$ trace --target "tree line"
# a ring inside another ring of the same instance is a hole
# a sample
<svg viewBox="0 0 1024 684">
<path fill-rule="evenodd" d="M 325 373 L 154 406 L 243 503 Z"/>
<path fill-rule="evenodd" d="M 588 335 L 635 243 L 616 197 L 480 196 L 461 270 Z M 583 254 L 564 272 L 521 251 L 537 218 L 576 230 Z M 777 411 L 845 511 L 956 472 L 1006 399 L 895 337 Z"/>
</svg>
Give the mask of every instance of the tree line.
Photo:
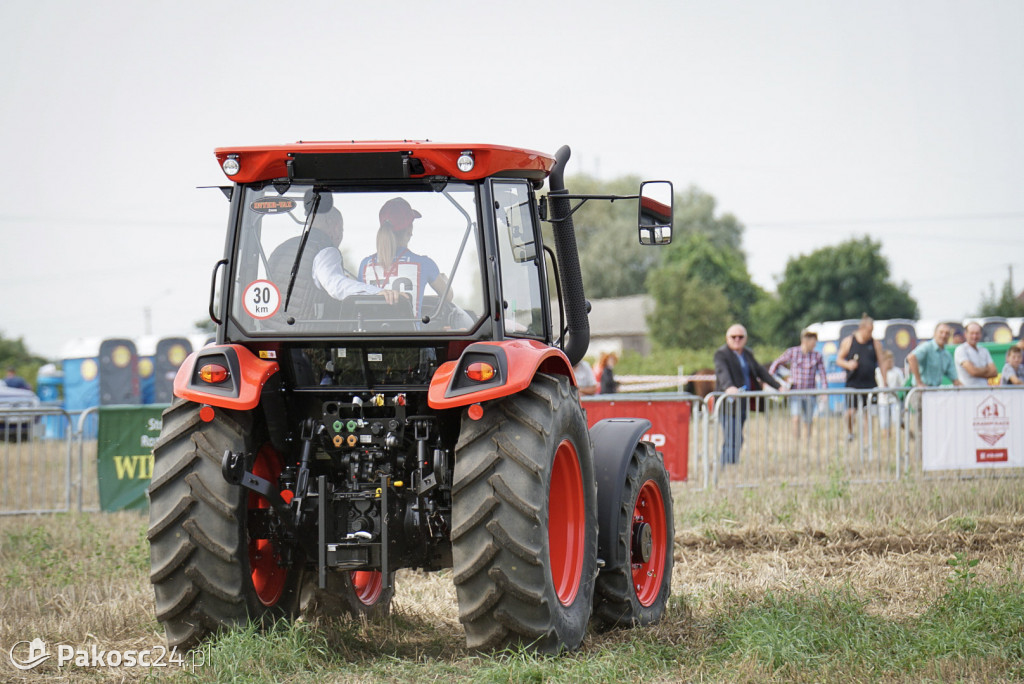
<svg viewBox="0 0 1024 684">
<path fill-rule="evenodd" d="M 753 342 L 783 347 L 798 343 L 800 331 L 813 322 L 857 318 L 866 312 L 878 319 L 919 318 L 919 308 L 906 282 L 894 283 L 888 259 L 881 254 L 882 243 L 865 236 L 789 258 L 773 293 L 752 282 L 742 246 L 744 226 L 733 214 L 717 212 L 716 198 L 694 186 L 675 193 L 673 243 L 660 248 L 639 246 L 635 232 L 623 228 L 635 223 L 635 202 L 586 202 L 574 215 L 586 295 L 591 299 L 648 293 L 654 300 L 654 309 L 648 324 L 654 342 L 661 347 L 698 349 L 718 345 L 731 322 L 743 322 Z M 629 176 L 605 182 L 582 174 L 566 182 L 575 194 L 635 194 L 640 179 Z M 994 287 L 978 308 L 982 315 L 1023 315 L 1024 305 L 1016 299 L 1009 283 L 997 295 Z"/>
</svg>

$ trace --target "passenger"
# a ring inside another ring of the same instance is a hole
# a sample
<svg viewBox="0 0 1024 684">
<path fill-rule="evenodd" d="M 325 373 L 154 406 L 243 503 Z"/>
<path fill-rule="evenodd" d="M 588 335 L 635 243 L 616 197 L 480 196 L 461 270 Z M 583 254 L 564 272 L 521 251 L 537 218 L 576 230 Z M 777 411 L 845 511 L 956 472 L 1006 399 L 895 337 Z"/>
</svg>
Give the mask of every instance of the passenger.
<svg viewBox="0 0 1024 684">
<path fill-rule="evenodd" d="M 437 265 L 431 258 L 413 253 L 407 248 L 413 233 L 413 221 L 423 215 L 414 210 L 404 198 L 394 198 L 385 202 L 379 213 L 380 226 L 377 235 L 377 251 L 362 260 L 358 270 L 359 279 L 363 282 L 390 291 L 405 294 L 413 298 L 415 316 L 420 316 L 425 288 L 428 283 L 437 294 L 444 293 L 448 286 L 447 277 L 441 274 Z M 450 301 L 452 293 L 448 292 L 446 301 Z"/>
</svg>

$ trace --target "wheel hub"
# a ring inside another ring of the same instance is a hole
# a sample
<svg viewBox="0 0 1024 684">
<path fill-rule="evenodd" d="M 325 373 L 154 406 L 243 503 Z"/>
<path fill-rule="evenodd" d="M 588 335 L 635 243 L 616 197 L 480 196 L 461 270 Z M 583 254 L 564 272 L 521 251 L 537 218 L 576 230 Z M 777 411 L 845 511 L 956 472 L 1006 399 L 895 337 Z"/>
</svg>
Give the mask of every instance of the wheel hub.
<svg viewBox="0 0 1024 684">
<path fill-rule="evenodd" d="M 643 563 L 647 563 L 651 558 L 653 546 L 653 532 L 650 524 L 642 521 L 635 521 L 633 527 L 633 558 L 639 560 Z"/>
</svg>

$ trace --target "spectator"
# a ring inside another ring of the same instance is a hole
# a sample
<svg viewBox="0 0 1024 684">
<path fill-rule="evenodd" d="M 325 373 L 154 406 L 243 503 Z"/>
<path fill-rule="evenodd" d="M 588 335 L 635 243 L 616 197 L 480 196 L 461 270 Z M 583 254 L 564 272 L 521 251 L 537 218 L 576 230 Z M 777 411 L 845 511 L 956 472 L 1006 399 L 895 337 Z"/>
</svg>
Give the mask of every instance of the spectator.
<svg viewBox="0 0 1024 684">
<path fill-rule="evenodd" d="M 16 369 L 13 367 L 7 367 L 6 374 L 4 381 L 8 387 L 17 389 L 32 390 L 31 386 L 21 377 L 16 373 Z"/>
<path fill-rule="evenodd" d="M 875 373 L 881 353 L 880 343 L 873 339 L 873 319 L 864 313 L 857 330 L 850 336 L 842 340 L 836 359 L 836 364 L 847 371 L 846 388 L 865 390 L 876 388 Z M 846 419 L 848 428 L 847 441 L 854 440 L 853 423 L 854 411 L 863 408 L 870 397 L 873 403 L 876 399 L 876 394 L 852 394 L 847 397 Z"/>
<path fill-rule="evenodd" d="M 727 330 L 726 343 L 714 353 L 714 364 L 716 379 L 716 390 L 731 395 L 744 391 L 758 391 L 762 389 L 762 381 L 780 390 L 780 383 L 762 366 L 757 362 L 752 353 L 745 346 L 747 335 L 746 329 L 742 325 L 734 324 Z M 723 464 L 737 464 L 743 440 L 743 428 L 747 413 L 746 399 L 738 401 L 732 396 L 723 397 L 722 418 L 723 446 L 721 457 Z"/>
<path fill-rule="evenodd" d="M 1007 349 L 1006 356 L 1006 362 L 1002 370 L 1001 377 L 1001 384 L 1006 385 L 1024 385 L 1024 378 L 1021 371 L 1022 361 L 1024 358 L 1024 350 L 1019 346 L 1013 346 Z"/>
<path fill-rule="evenodd" d="M 574 366 L 574 372 L 576 379 L 578 390 L 580 395 L 587 396 L 595 395 L 598 389 L 598 385 L 593 371 L 587 360 L 581 359 L 579 363 Z"/>
<path fill-rule="evenodd" d="M 881 392 L 878 399 L 879 415 L 879 426 L 888 440 L 890 422 L 894 425 L 899 425 L 902 402 L 902 398 L 899 393 L 891 392 Z M 894 366 L 894 354 L 888 350 L 882 350 L 879 366 L 876 370 L 876 385 L 880 388 L 895 388 L 902 387 L 906 380 L 903 370 Z"/>
<path fill-rule="evenodd" d="M 914 381 L 914 385 L 920 387 L 940 385 L 944 377 L 949 378 L 956 387 L 960 385 L 953 359 L 945 348 L 950 339 L 952 331 L 948 325 L 942 323 L 935 329 L 934 338 L 918 345 L 907 357 L 907 364 Z"/>
<path fill-rule="evenodd" d="M 784 353 L 773 362 L 769 368 L 769 373 L 774 376 L 778 368 L 784 366 L 790 369 L 789 385 L 792 390 L 813 390 L 817 388 L 817 379 L 820 374 L 822 388 L 827 386 L 827 378 L 822 355 L 815 348 L 817 341 L 817 333 L 810 331 L 804 331 L 801 336 L 801 344 L 787 349 Z M 812 431 L 812 423 L 818 397 L 811 395 L 789 396 L 789 401 L 794 438 L 799 438 L 801 417 L 807 428 L 807 437 L 810 438 Z"/>
<path fill-rule="evenodd" d="M 984 387 L 988 385 L 988 379 L 998 376 L 993 360 L 987 348 L 977 346 L 982 339 L 982 328 L 980 324 L 973 322 L 966 326 L 965 332 L 966 340 L 965 344 L 958 346 L 954 355 L 954 361 L 961 384 L 966 387 Z"/>
<path fill-rule="evenodd" d="M 613 369 L 617 362 L 618 356 L 614 351 L 607 353 L 602 353 L 599 358 L 598 364 L 600 371 L 600 394 L 607 394 L 616 393 L 619 387 L 619 383 L 615 381 L 614 376 Z"/>
</svg>

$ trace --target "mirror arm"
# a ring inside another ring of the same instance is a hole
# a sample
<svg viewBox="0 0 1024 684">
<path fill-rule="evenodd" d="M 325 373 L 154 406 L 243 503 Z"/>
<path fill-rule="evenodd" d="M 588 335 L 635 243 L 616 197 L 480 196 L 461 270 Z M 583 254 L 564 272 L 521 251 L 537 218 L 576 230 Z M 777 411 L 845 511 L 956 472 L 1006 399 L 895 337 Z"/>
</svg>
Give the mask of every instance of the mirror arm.
<svg viewBox="0 0 1024 684">
<path fill-rule="evenodd" d="M 572 215 L 589 200 L 604 200 L 612 202 L 619 200 L 638 199 L 640 195 L 587 195 L 561 194 L 557 197 L 561 199 L 576 199 L 581 200 L 576 206 L 572 207 L 564 217 L 552 218 L 547 217 L 547 195 L 541 200 L 544 206 L 541 212 L 541 220 L 547 222 L 552 223 L 565 220 Z"/>
</svg>

